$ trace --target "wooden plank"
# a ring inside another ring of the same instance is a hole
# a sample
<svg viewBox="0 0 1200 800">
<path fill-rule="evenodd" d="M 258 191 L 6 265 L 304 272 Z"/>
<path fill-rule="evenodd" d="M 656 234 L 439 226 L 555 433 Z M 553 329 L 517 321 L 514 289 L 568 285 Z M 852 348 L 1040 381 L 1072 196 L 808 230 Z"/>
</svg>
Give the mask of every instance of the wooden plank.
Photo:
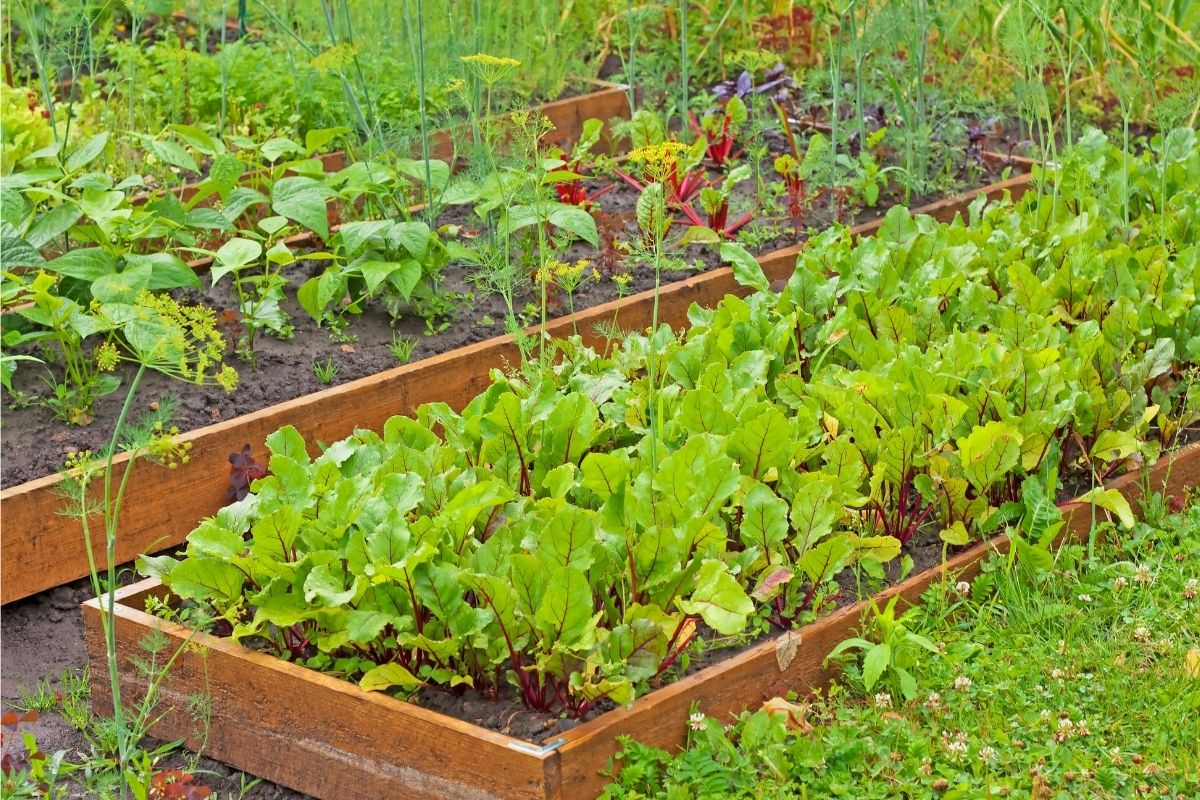
<svg viewBox="0 0 1200 800">
<path fill-rule="evenodd" d="M 554 129 L 548 132 L 542 140 L 544 149 L 557 146 L 567 150 L 578 138 L 585 120 L 593 118 L 599 119 L 606 123 L 612 119 L 628 119 L 630 115 L 628 93 L 624 86 L 605 81 L 600 81 L 596 84 L 605 88 L 584 95 L 551 102 L 533 108 L 554 125 Z M 437 131 L 431 136 L 430 149 L 431 157 L 444 160 L 454 158 L 459 154 L 456 149 L 455 136 L 469 141 L 473 138 L 471 130 L 464 125 L 453 131 L 448 129 Z M 593 151 L 600 154 L 611 154 L 617 144 L 607 126 Z"/>
<path fill-rule="evenodd" d="M 197 634 L 139 611 L 138 602 L 157 581 L 148 581 L 124 589 L 115 613 L 122 691 L 127 707 L 145 695 L 147 681 L 133 664 L 148 657 L 139 644 L 155 628 L 166 634 L 167 645 L 158 658 L 167 659 L 192 637 L 161 686 L 153 735 L 166 740 L 183 739 L 192 750 L 204 744 L 205 754 L 260 777 L 327 800 L 376 800 L 387 796 L 423 800 L 474 800 L 544 798 L 558 782 L 556 753 L 530 752 L 520 740 L 454 719 L 380 693 L 363 691 L 354 685 L 205 634 Z M 94 710 L 102 715 L 112 712 L 99 603 L 92 599 L 83 606 Z M 188 709 L 193 697 L 206 697 L 211 706 L 207 730 Z"/>
<path fill-rule="evenodd" d="M 828 653 L 839 643 L 853 634 L 871 601 L 863 601 L 844 608 L 799 630 L 801 642 L 793 660 L 782 670 L 775 654 L 780 637 L 754 646 L 740 654 L 640 698 L 630 707 L 614 710 L 565 733 L 566 743 L 560 748 L 564 799 L 593 798 L 602 790 L 605 780 L 599 773 L 617 751 L 617 735 L 635 736 L 640 742 L 663 749 L 675 749 L 685 743 L 687 717 L 694 703 L 703 714 L 723 720 L 790 690 L 802 693 L 826 686 L 836 676 L 837 668 L 823 664 Z M 1146 479 L 1139 473 L 1128 474 L 1108 483 L 1136 505 L 1146 486 L 1173 496 L 1200 485 L 1200 444 L 1194 444 L 1165 457 L 1149 469 Z M 977 575 L 984 559 L 990 552 L 1008 553 L 1010 539 L 1004 534 L 979 543 L 941 564 L 876 594 L 873 599 L 880 606 L 899 594 L 902 603 L 914 604 L 928 587 L 950 574 L 957 580 L 969 580 Z M 1067 523 L 1060 540 L 1085 538 L 1091 526 L 1092 506 L 1087 503 L 1072 501 L 1060 505 Z"/>
<path fill-rule="evenodd" d="M 489 370 L 519 363 L 519 352 L 512 335 L 503 335 L 182 434 L 180 440 L 193 443 L 190 463 L 169 472 L 143 462 L 136 465 L 127 494 L 116 555 L 118 563 L 181 543 L 202 517 L 212 514 L 225 503 L 229 454 L 248 444 L 261 455 L 265 436 L 285 425 L 294 424 L 309 443 L 341 439 L 357 428 L 379 429 L 389 416 L 412 413 L 422 402 L 443 401 L 459 409 L 489 385 Z M 0 566 L 6 579 L 0 586 L 0 602 L 7 603 L 87 575 L 87 562 L 80 523 L 57 514 L 64 504 L 55 491 L 61 479 L 55 474 L 0 491 L 3 535 L 0 539 Z M 625 330 L 642 330 L 651 324 L 655 293 L 651 290 L 596 306 L 546 324 L 551 337 L 568 337 L 576 327 L 586 342 L 596 347 L 605 344 L 595 326 L 614 321 Z M 736 282 L 730 269 L 722 267 L 661 287 L 659 321 L 678 329 L 688 326 L 687 310 L 692 303 L 712 307 L 727 294 L 746 295 L 750 291 Z M 1016 178 L 931 205 L 940 216 L 963 211 L 980 192 L 994 197 L 1004 193 L 1020 194 L 1029 181 Z M 800 244 L 759 257 L 769 280 L 790 276 Z M 881 225 L 877 221 L 852 229 L 859 236 L 872 235 Z M 99 541 L 95 548 L 99 565 L 107 563 Z"/>
</svg>

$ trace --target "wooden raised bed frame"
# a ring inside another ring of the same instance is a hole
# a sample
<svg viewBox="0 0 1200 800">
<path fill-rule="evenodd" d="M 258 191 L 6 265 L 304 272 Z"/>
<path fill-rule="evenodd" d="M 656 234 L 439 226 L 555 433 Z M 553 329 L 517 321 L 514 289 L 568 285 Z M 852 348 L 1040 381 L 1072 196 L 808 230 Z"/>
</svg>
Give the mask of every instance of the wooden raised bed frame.
<svg viewBox="0 0 1200 800">
<path fill-rule="evenodd" d="M 226 502 L 228 455 L 248 444 L 259 454 L 268 434 L 291 423 L 310 444 L 348 437 L 356 428 L 380 428 L 391 415 L 410 414 L 422 403 L 441 401 L 459 409 L 489 385 L 489 370 L 520 362 L 520 352 L 512 335 L 502 335 L 182 434 L 179 439 L 193 444 L 190 463 L 170 472 L 143 461 L 136 466 L 127 491 L 116 555 L 118 563 L 129 562 L 139 555 L 181 544 L 199 519 L 214 513 Z M 80 524 L 57 514 L 64 501 L 55 493 L 61 477 L 53 474 L 0 491 L 4 535 L 0 539 L 0 569 L 6 578 L 0 586 L 0 603 L 8 603 L 87 575 L 88 563 Z M 587 344 L 601 345 L 604 339 L 595 330 L 598 323 L 614 321 L 626 330 L 644 329 L 651 323 L 655 292 L 645 291 L 547 322 L 548 335 L 562 339 L 577 329 Z M 661 287 L 659 321 L 678 329 L 688 326 L 687 310 L 693 303 L 711 307 L 728 294 L 744 296 L 751 291 L 737 283 L 730 268 L 719 268 Z M 963 214 L 976 196 L 1019 198 L 1031 185 L 1031 175 L 1021 175 L 912 210 L 946 222 Z M 760 256 L 757 260 L 771 281 L 790 277 L 802 243 Z M 856 236 L 872 236 L 883 223 L 879 220 L 849 229 Z M 103 540 L 92 545 L 98 566 L 107 564 Z"/>
<path fill-rule="evenodd" d="M 194 749 L 204 740 L 206 754 L 250 773 L 326 800 L 361 800 L 389 797 L 447 800 L 508 799 L 581 800 L 597 796 L 604 784 L 603 771 L 618 748 L 616 737 L 628 734 L 647 744 L 667 749 L 682 745 L 692 704 L 705 714 L 721 720 L 790 689 L 802 692 L 827 685 L 837 670 L 824 664 L 827 653 L 856 629 L 869 600 L 849 605 L 801 629 L 795 656 L 782 667 L 776 655 L 779 638 L 764 641 L 732 657 L 637 699 L 631 706 L 607 712 L 540 746 L 467 723 L 248 649 L 229 640 L 192 632 L 143 612 L 145 597 L 165 594 L 160 582 L 151 578 L 119 591 L 115 617 L 125 696 L 142 696 L 146 683 L 131 663 L 144 655 L 138 644 L 154 627 L 167 634 L 170 653 L 192 640 L 161 687 L 159 711 L 163 716 L 152 732 L 161 739 L 184 739 Z M 1109 483 L 1137 508 L 1146 489 L 1177 496 L 1200 484 L 1200 443 L 1166 456 L 1144 473 L 1130 473 Z M 874 595 L 879 604 L 898 594 L 909 604 L 944 576 L 970 581 L 989 552 L 1007 553 L 1010 541 L 1004 534 L 977 544 L 941 564 Z M 83 607 L 94 707 L 99 714 L 112 711 L 99 600 L 88 600 Z M 1093 508 L 1074 500 L 1060 505 L 1067 522 L 1061 537 L 1078 540 L 1089 532 Z M 187 711 L 189 696 L 211 695 L 211 716 L 206 737 Z"/>
</svg>

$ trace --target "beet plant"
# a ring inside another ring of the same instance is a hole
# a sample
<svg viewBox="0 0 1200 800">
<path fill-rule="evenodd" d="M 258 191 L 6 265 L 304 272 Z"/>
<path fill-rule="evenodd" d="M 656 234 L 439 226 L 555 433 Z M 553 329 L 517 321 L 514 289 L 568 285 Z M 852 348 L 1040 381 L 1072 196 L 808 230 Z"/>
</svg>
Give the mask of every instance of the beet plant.
<svg viewBox="0 0 1200 800">
<path fill-rule="evenodd" d="M 531 708 L 582 715 L 604 702 L 625 703 L 686 660 L 702 624 L 731 642 L 802 624 L 830 603 L 840 571 L 855 564 L 875 575 L 919 536 L 951 548 L 1018 522 L 1039 539 L 1052 535 L 1061 464 L 1086 484 L 1099 483 L 1120 464 L 1150 462 L 1200 408 L 1200 393 L 1185 378 L 1200 362 L 1200 307 L 1195 303 L 1194 226 L 1162 223 L 1161 198 L 1132 208 L 1140 228 L 1132 241 L 1121 234 L 1124 205 L 1116 175 L 1107 194 L 1088 202 L 1084 195 L 1122 155 L 1088 133 L 1064 160 L 1059 199 L 1030 192 L 1020 204 L 975 202 L 968 223 L 943 224 L 893 208 L 876 237 L 856 243 L 842 230 L 813 237 L 783 290 L 774 293 L 757 262 L 732 242 L 720 248 L 737 278 L 755 293 L 690 311 L 691 327 L 678 335 L 663 327 L 625 336 L 611 352 L 597 353 L 575 338 L 553 345 L 556 359 L 502 375 L 460 412 L 437 403 L 325 447 L 315 460 L 294 428 L 269 436 L 270 474 L 191 534 L 185 556 L 142 558 L 141 567 L 242 640 L 375 689 L 412 693 L 421 687 L 515 696 Z M 1200 186 L 1200 147 L 1173 154 L 1167 206 L 1194 205 Z M 639 221 L 659 258 L 667 214 L 664 185 L 654 182 L 640 198 Z M 1133 521 L 1111 492 L 1100 488 L 1085 497 L 1125 526 Z M 1161 179 L 1158 158 L 1148 153 L 1133 170 L 1132 181 Z M 1078 196 L 1091 213 L 1078 217 L 1068 209 Z"/>
</svg>

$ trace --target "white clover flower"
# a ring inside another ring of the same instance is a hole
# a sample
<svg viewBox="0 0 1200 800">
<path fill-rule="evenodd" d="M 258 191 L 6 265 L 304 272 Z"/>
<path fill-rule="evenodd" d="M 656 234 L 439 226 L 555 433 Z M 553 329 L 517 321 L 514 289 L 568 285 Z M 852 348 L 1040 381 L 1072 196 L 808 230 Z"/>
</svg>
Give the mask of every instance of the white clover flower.
<svg viewBox="0 0 1200 800">
<path fill-rule="evenodd" d="M 1135 581 L 1143 585 L 1151 585 L 1154 581 L 1154 576 L 1150 571 L 1148 567 L 1144 565 L 1140 565 L 1136 568 L 1134 577 Z"/>
<path fill-rule="evenodd" d="M 942 703 L 940 694 L 935 691 L 931 691 L 924 705 L 927 708 L 935 710 L 940 708 Z"/>
<path fill-rule="evenodd" d="M 995 760 L 997 752 L 992 746 L 983 746 L 979 751 L 979 756 L 984 760 L 989 762 Z"/>
<path fill-rule="evenodd" d="M 1058 668 L 1054 668 L 1051 673 L 1052 679 L 1061 679 L 1066 675 L 1063 671 Z"/>
<path fill-rule="evenodd" d="M 965 691 L 972 686 L 973 682 L 970 677 L 959 675 L 961 676 L 956 677 L 954 683 L 954 689 L 961 691 Z"/>
<path fill-rule="evenodd" d="M 1127 579 L 1123 576 L 1118 576 L 1113 582 L 1113 589 L 1120 590 L 1125 588 L 1129 585 Z"/>
<path fill-rule="evenodd" d="M 965 754 L 969 748 L 965 742 L 956 739 L 950 742 L 947 748 L 951 753 L 958 754 Z"/>
<path fill-rule="evenodd" d="M 892 708 L 892 698 L 890 693 L 885 692 L 875 693 L 874 700 L 875 707 L 886 708 Z"/>
<path fill-rule="evenodd" d="M 1091 603 L 1093 599 L 1090 594 L 1085 593 L 1081 593 L 1078 597 L 1078 601 L 1085 603 Z"/>
<path fill-rule="evenodd" d="M 1192 578 L 1187 581 L 1182 591 L 1186 600 L 1193 600 L 1200 592 L 1200 587 L 1196 578 Z"/>
<path fill-rule="evenodd" d="M 957 593 L 962 596 L 965 597 L 969 596 L 971 587 L 970 583 L 966 581 L 959 581 L 955 587 Z"/>
<path fill-rule="evenodd" d="M 1138 640 L 1144 642 L 1149 640 L 1150 636 L 1150 630 L 1145 626 L 1138 626 L 1133 633 L 1133 637 Z"/>
<path fill-rule="evenodd" d="M 706 717 L 703 713 L 698 712 L 694 712 L 689 715 L 689 725 L 692 730 L 699 731 L 703 730 Z"/>
</svg>

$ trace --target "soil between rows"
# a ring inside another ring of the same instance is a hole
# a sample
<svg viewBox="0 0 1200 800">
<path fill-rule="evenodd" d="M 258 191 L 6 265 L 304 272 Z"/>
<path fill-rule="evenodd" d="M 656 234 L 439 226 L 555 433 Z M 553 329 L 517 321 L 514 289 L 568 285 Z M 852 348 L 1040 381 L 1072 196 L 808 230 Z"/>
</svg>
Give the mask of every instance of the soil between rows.
<svg viewBox="0 0 1200 800">
<path fill-rule="evenodd" d="M 324 268 L 323 263 L 300 261 L 290 270 L 291 281 L 283 307 L 296 327 L 292 338 L 283 341 L 261 332 L 256 340 L 256 368 L 229 354 L 241 377 L 232 396 L 217 388 L 186 385 L 153 372 L 143 376 L 133 408 L 136 414 L 171 395 L 179 398 L 173 421 L 181 431 L 193 430 L 392 368 L 399 364 L 388 347 L 397 335 L 416 341 L 409 363 L 503 334 L 504 304 L 498 296 L 478 292 L 468 266 L 450 263 L 444 270 L 439 292 L 460 295 L 444 330 L 430 333 L 416 313 L 406 313 L 394 322 L 381 302 L 368 302 L 362 315 L 352 316 L 347 332 L 355 341 L 333 342 L 327 328 L 318 328 L 296 300 L 296 288 Z M 123 389 L 97 401 L 93 423 L 84 427 L 62 423 L 43 405 L 15 407 L 6 392 L 3 397 L 3 426 L 0 430 L 0 487 L 7 488 L 56 472 L 70 453 L 84 450 L 103 451 L 124 398 Z M 619 297 L 610 273 L 628 271 L 631 277 L 625 295 L 654 288 L 654 271 L 645 265 L 629 268 L 612 249 L 599 251 L 585 244 L 576 244 L 560 257 L 564 260 L 586 259 L 606 272 L 600 281 L 586 280 L 572 298 L 576 312 Z M 828 202 L 821 202 L 796 224 L 784 217 L 765 220 L 777 227 L 766 232 L 750 251 L 760 255 L 801 242 L 833 224 Z M 635 209 L 638 193 L 620 180 L 590 181 L 593 190 L 612 184 L 614 188 L 598 200 L 601 231 L 619 232 L 623 241 L 636 234 Z M 687 268 L 663 270 L 662 285 L 689 278 L 721 263 L 714 246 L 692 245 L 673 253 L 687 263 Z M 213 288 L 204 274 L 205 289 L 176 291 L 180 300 L 203 303 L 220 312 L 238 307 L 229 277 Z M 905 198 L 895 183 L 883 191 L 877 206 L 849 210 L 840 221 L 848 225 L 874 221 Z M 45 370 L 36 364 L 19 369 L 13 386 L 31 394 L 46 394 Z M 441 217 L 439 223 L 459 224 L 475 234 L 479 222 L 470 209 L 455 207 Z M 754 206 L 753 180 L 736 187 L 730 219 Z M 1001 166 L 988 164 L 968 189 L 998 180 Z M 318 381 L 312 365 L 334 363 L 337 372 L 328 386 Z M 553 297 L 548 316 L 568 316 L 566 296 Z M 514 305 L 519 312 L 527 303 L 538 304 L 538 292 L 528 286 Z M 935 201 L 938 195 L 909 198 L 913 208 Z M 119 372 L 127 385 L 134 371 L 124 367 Z M 682 236 L 683 226 L 676 226 L 671 237 Z"/>
</svg>

